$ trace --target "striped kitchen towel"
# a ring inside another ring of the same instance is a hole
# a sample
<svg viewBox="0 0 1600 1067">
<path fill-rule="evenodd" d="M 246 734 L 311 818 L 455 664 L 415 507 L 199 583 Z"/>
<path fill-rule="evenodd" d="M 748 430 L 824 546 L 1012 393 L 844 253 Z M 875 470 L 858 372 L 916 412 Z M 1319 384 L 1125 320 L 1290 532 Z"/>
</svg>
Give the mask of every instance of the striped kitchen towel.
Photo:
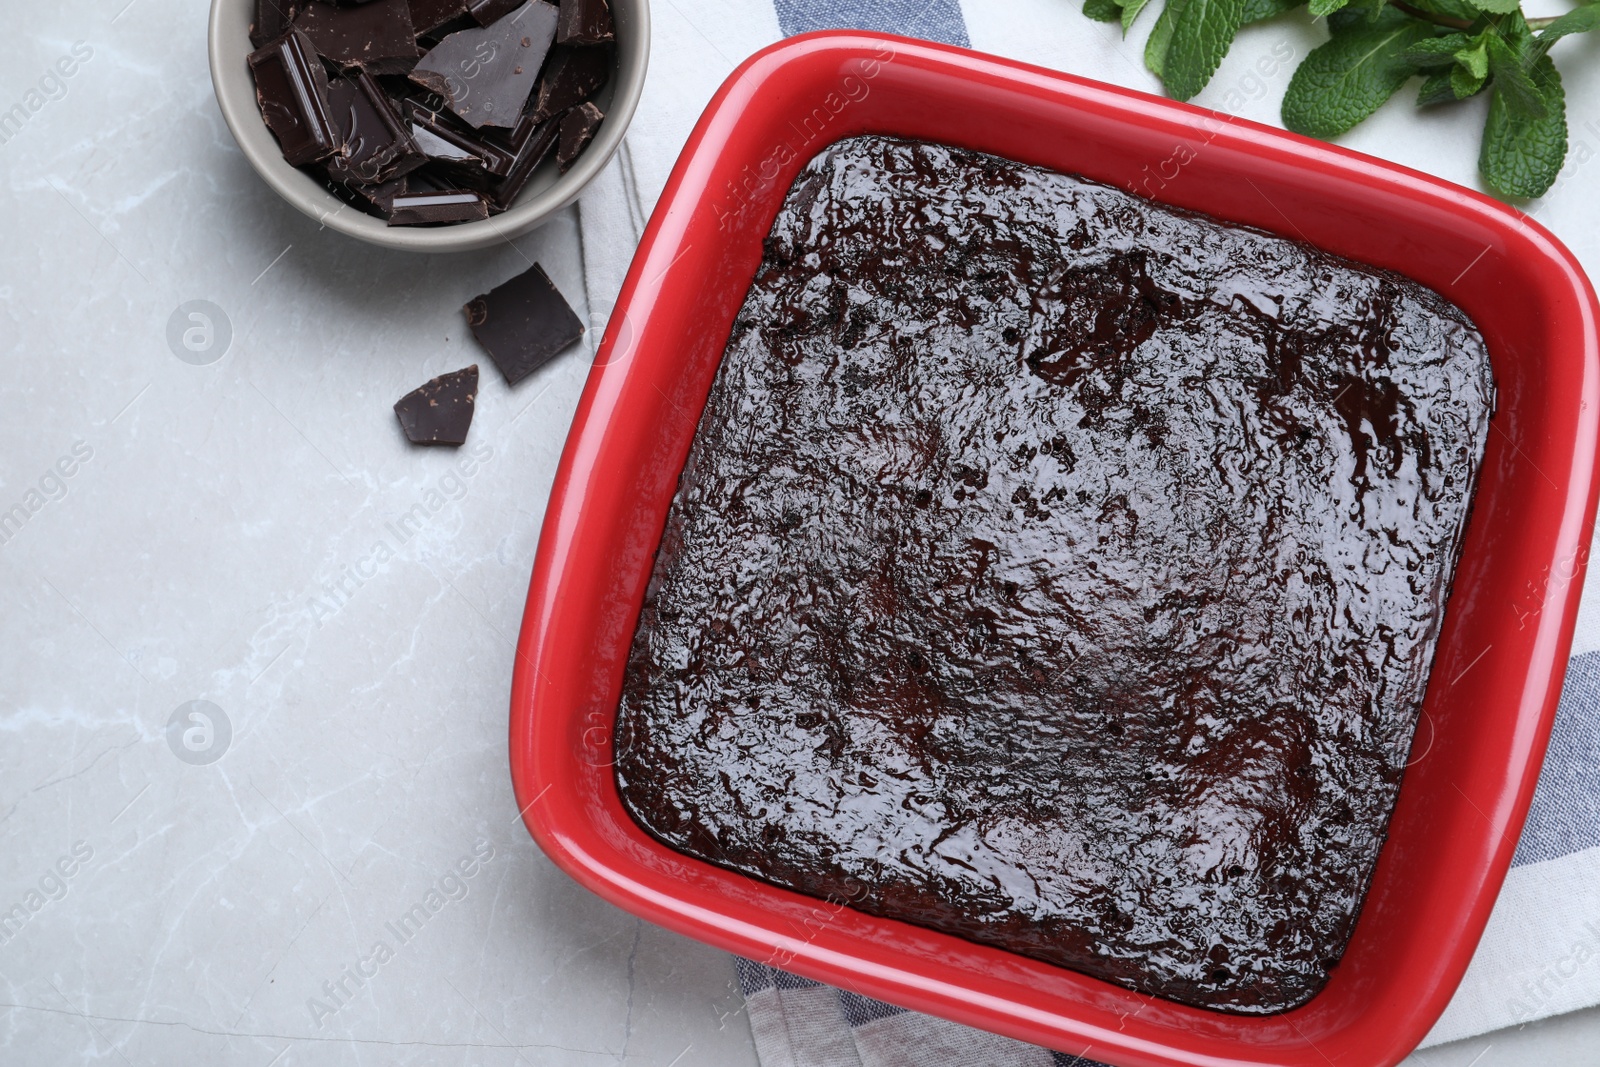
<svg viewBox="0 0 1600 1067">
<path fill-rule="evenodd" d="M 1080 0 L 655 0 L 649 78 L 625 145 L 579 202 L 592 337 L 600 337 L 651 209 L 692 126 L 720 83 L 744 57 L 784 36 L 825 28 L 862 28 L 888 31 L 971 47 L 1155 93 L 1162 90 L 1139 62 L 1151 18 L 1124 40 L 1118 27 L 1084 19 Z M 1531 815 L 1501 896 L 1463 984 L 1424 1045 L 1436 1044 L 1600 1003 L 1600 587 L 1599 569 L 1590 573 L 1558 720 Z M 737 967 L 763 1067 L 1060 1067 L 1083 1067 L 1091 1061 L 1049 1052 L 837 990 L 743 959 Z M 1322 37 L 1305 19 L 1287 18 L 1247 29 L 1200 103 L 1272 123 L 1292 66 Z M 1583 256 L 1596 254 L 1581 235 L 1600 232 L 1600 208 L 1579 205 L 1589 215 L 1572 226 L 1546 218 Z M 1460 130 L 1409 123 L 1390 136 L 1407 139 L 1460 137 Z M 1472 185 L 1472 159 L 1447 150 L 1442 139 L 1437 157 L 1461 167 L 1442 176 Z M 1385 144 L 1366 141 L 1361 148 L 1383 156 Z"/>
</svg>

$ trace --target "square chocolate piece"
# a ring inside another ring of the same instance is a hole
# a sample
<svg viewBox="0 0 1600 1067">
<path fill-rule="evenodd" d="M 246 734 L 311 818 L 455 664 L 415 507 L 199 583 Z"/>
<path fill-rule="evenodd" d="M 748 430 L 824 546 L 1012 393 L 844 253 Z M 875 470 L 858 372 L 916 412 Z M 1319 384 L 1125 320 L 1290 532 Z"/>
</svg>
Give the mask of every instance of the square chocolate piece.
<svg viewBox="0 0 1600 1067">
<path fill-rule="evenodd" d="M 474 364 L 461 370 L 436 377 L 395 402 L 394 408 L 404 433 L 412 443 L 423 445 L 459 445 L 464 443 L 473 417 L 479 380 L 478 366 Z"/>
<path fill-rule="evenodd" d="M 422 166 L 427 160 L 385 95 L 371 75 L 358 70 L 353 78 L 335 80 L 329 85 L 332 116 L 341 137 L 341 146 L 327 161 L 328 176 L 331 180 L 363 184 L 381 184 Z"/>
<path fill-rule="evenodd" d="M 299 6 L 296 0 L 256 0 L 255 15 L 249 27 L 249 38 L 254 48 L 259 48 L 286 32 L 292 23 Z"/>
<path fill-rule="evenodd" d="M 390 200 L 389 226 L 412 225 L 429 225 L 458 222 L 480 221 L 488 217 L 488 202 L 479 192 L 468 189 L 409 189 Z"/>
<path fill-rule="evenodd" d="M 585 327 L 541 267 L 537 263 L 530 269 L 471 301 L 464 308 L 473 334 L 501 370 L 509 384 L 514 385 L 582 337 Z"/>
<path fill-rule="evenodd" d="M 278 140 L 285 160 L 297 167 L 329 156 L 339 145 L 338 129 L 332 119 L 329 98 L 329 80 L 310 40 L 298 29 L 292 29 L 250 55 L 247 61 L 254 78 L 258 103 L 264 122 Z"/>
<path fill-rule="evenodd" d="M 375 0 L 355 6 L 342 7 L 316 0 L 311 0 L 296 16 L 294 24 L 308 35 L 319 54 L 341 67 L 359 67 L 373 74 L 407 73 L 421 53 L 415 43 L 415 33 L 407 0 Z"/>
<path fill-rule="evenodd" d="M 594 45 L 609 43 L 615 38 L 612 17 L 606 0 L 560 0 L 560 19 L 558 25 L 557 41 L 561 44 Z"/>
</svg>

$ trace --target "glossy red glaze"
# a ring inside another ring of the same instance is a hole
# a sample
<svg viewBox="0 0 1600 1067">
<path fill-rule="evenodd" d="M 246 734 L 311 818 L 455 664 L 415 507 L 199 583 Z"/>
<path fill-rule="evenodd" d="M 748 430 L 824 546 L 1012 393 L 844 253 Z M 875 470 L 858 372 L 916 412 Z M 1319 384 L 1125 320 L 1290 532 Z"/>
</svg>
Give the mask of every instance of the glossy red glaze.
<svg viewBox="0 0 1600 1067">
<path fill-rule="evenodd" d="M 1292 134 L 1158 98 L 944 46 L 860 32 L 799 36 L 752 56 L 723 85 L 690 137 L 648 226 L 588 380 L 551 493 L 520 637 L 511 704 L 511 770 L 525 822 L 547 855 L 582 884 L 636 915 L 732 951 L 868 995 L 1122 1067 L 1253 1065 L 1364 1067 L 1397 1063 L 1418 1043 L 1446 1005 L 1474 950 L 1510 861 L 1537 777 L 1563 678 L 1595 513 L 1600 307 L 1578 264 L 1555 238 L 1510 207 L 1440 180 Z M 1409 275 L 1452 299 L 1475 320 L 1488 342 L 1500 393 L 1482 476 L 1413 751 L 1385 847 L 1348 950 L 1325 990 L 1303 1007 L 1271 1017 L 1233 1016 L 1177 1005 L 999 950 L 780 890 L 675 853 L 640 831 L 621 807 L 611 767 L 611 734 L 629 646 L 666 513 L 736 312 L 761 257 L 761 243 L 799 167 L 827 142 L 870 131 L 959 145 L 1109 183 Z"/>
</svg>

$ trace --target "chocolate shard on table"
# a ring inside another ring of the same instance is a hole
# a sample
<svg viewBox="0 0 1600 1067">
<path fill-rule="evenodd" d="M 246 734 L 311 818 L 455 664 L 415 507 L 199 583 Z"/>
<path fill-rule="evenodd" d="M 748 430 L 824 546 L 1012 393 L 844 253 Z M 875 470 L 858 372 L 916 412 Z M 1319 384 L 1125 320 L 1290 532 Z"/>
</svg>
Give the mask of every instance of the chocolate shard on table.
<svg viewBox="0 0 1600 1067">
<path fill-rule="evenodd" d="M 465 442 L 473 417 L 479 381 L 478 365 L 474 364 L 461 370 L 436 377 L 395 402 L 394 408 L 405 436 L 414 444 L 457 446 Z"/>
<path fill-rule="evenodd" d="M 521 5 L 522 0 L 467 0 L 468 14 L 481 26 L 488 26 L 511 13 Z"/>
<path fill-rule="evenodd" d="M 467 13 L 466 0 L 408 0 L 410 17 L 415 34 L 420 37 L 429 34 L 455 19 L 459 18 Z"/>
<path fill-rule="evenodd" d="M 388 222 L 390 226 L 407 225 L 426 225 L 484 220 L 488 215 L 488 201 L 475 190 L 457 189 L 424 190 L 409 190 L 392 198 Z"/>
<path fill-rule="evenodd" d="M 256 0 L 255 15 L 249 27 L 249 38 L 253 48 L 259 48 L 280 36 L 289 29 L 298 10 L 298 0 Z"/>
<path fill-rule="evenodd" d="M 552 51 L 539 87 L 537 100 L 529 116 L 539 122 L 579 104 L 603 87 L 608 79 L 612 60 L 608 49 L 557 45 Z"/>
<path fill-rule="evenodd" d="M 464 129 L 447 115 L 431 110 L 416 102 L 407 102 L 404 109 L 419 143 L 423 143 L 418 131 L 425 133 L 429 139 L 423 150 L 432 158 L 452 162 L 467 162 L 475 159 L 488 175 L 502 177 L 510 173 L 516 158 L 516 153 L 469 129 Z"/>
<path fill-rule="evenodd" d="M 511 129 L 517 124 L 554 38 L 558 8 L 541 0 L 531 0 L 490 26 L 453 32 L 420 59 L 410 73 L 411 80 L 444 98 L 449 109 L 475 129 L 490 126 Z"/>
<path fill-rule="evenodd" d="M 329 178 L 337 182 L 380 184 L 422 166 L 427 159 L 372 76 L 359 70 L 354 78 L 336 80 L 330 84 L 330 99 L 334 120 L 341 136 L 341 145 L 326 162 Z"/>
<path fill-rule="evenodd" d="M 517 154 L 511 171 L 494 190 L 492 199 L 496 211 L 507 210 L 526 186 L 539 166 L 557 142 L 560 128 L 559 120 L 551 119 L 533 128 Z"/>
<path fill-rule="evenodd" d="M 596 45 L 609 43 L 615 39 L 611 13 L 606 0 L 560 0 L 560 18 L 558 23 L 557 40 L 559 44 L 584 45 Z"/>
<path fill-rule="evenodd" d="M 513 386 L 583 336 L 584 326 L 540 265 L 536 264 L 528 270 L 469 302 L 464 309 L 474 336 L 498 366 L 509 383 Z"/>
<path fill-rule="evenodd" d="M 586 102 L 569 111 L 560 120 L 557 159 L 561 171 L 565 173 L 592 138 L 604 116 L 598 107 L 591 102 Z"/>
<path fill-rule="evenodd" d="M 407 0 L 376 0 L 356 6 L 339 6 L 319 0 L 309 0 L 296 16 L 295 25 L 309 36 L 321 56 L 341 67 L 359 67 L 373 74 L 406 73 L 420 56 Z"/>
<path fill-rule="evenodd" d="M 291 29 L 248 56 L 247 60 L 255 80 L 258 104 L 265 123 L 278 140 L 286 161 L 298 167 L 327 157 L 338 148 L 338 133 L 330 114 L 328 77 L 309 38 L 297 29 Z"/>
</svg>

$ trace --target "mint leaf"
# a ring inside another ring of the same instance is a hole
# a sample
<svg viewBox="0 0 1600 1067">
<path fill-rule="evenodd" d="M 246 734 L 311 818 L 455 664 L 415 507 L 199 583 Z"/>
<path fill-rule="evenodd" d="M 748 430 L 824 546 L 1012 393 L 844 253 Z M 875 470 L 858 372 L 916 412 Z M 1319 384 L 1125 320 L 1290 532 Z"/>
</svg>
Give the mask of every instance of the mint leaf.
<svg viewBox="0 0 1600 1067">
<path fill-rule="evenodd" d="M 1170 95 L 1180 100 L 1189 100 L 1209 82 L 1241 27 L 1245 0 L 1185 0 L 1174 17 L 1170 41 L 1164 57 L 1162 79 Z"/>
<path fill-rule="evenodd" d="M 1116 0 L 1084 0 L 1083 9 L 1084 15 L 1096 21 L 1115 22 L 1122 18 L 1122 9 Z"/>
<path fill-rule="evenodd" d="M 1502 14 L 1507 14 L 1520 10 L 1520 0 L 1468 0 L 1471 6 L 1481 11 Z"/>
<path fill-rule="evenodd" d="M 1540 31 L 1535 38 L 1536 43 L 1535 50 L 1537 55 L 1542 55 L 1559 39 L 1570 34 L 1588 32 L 1600 25 L 1600 3 L 1591 3 L 1566 13 Z"/>
<path fill-rule="evenodd" d="M 1303 4 L 1306 0 L 1246 0 L 1245 6 L 1241 21 L 1244 24 L 1250 24 L 1278 16 Z"/>
<path fill-rule="evenodd" d="M 1463 20 L 1470 23 L 1480 17 L 1480 12 L 1465 0 L 1408 0 L 1408 6 L 1428 14 Z"/>
<path fill-rule="evenodd" d="M 1501 98 L 1514 114 L 1534 119 L 1546 118 L 1548 107 L 1543 95 L 1520 58 L 1499 36 L 1491 36 L 1487 41 L 1487 63 L 1494 75 L 1496 97 Z"/>
<path fill-rule="evenodd" d="M 1335 35 L 1328 42 L 1312 50 L 1291 78 L 1282 106 L 1284 124 L 1296 132 L 1326 139 L 1342 134 L 1377 110 L 1414 73 L 1404 56 L 1411 47 L 1432 35 L 1432 26 L 1387 6 L 1376 22 L 1329 21 Z"/>
<path fill-rule="evenodd" d="M 1519 113 L 1508 99 L 1498 77 L 1491 95 L 1479 160 L 1480 171 L 1489 186 L 1501 196 L 1529 198 L 1542 196 L 1557 179 L 1567 151 L 1567 130 L 1564 93 L 1558 72 L 1548 56 L 1541 56 L 1529 72 L 1529 78 L 1544 103 L 1545 115 L 1535 118 Z"/>
<path fill-rule="evenodd" d="M 1454 98 L 1459 100 L 1465 99 L 1478 93 L 1484 88 L 1487 78 L 1485 74 L 1474 74 L 1469 66 L 1457 65 L 1449 73 L 1449 84 Z"/>
<path fill-rule="evenodd" d="M 1347 5 L 1350 0 L 1309 0 L 1308 11 L 1314 17 L 1320 17 L 1329 15 Z"/>
<path fill-rule="evenodd" d="M 1489 69 L 1488 41 L 1481 34 L 1475 46 L 1458 50 L 1453 57 L 1460 66 L 1479 81 L 1487 77 Z M 1504 48 L 1496 37 L 1495 42 Z"/>
<path fill-rule="evenodd" d="M 1131 0 L 1121 9 L 1120 22 L 1125 37 L 1138 15 L 1150 0 Z"/>
<path fill-rule="evenodd" d="M 1421 40 L 1407 49 L 1403 57 L 1405 62 L 1420 70 L 1449 66 L 1456 62 L 1455 55 L 1458 51 L 1471 47 L 1473 39 L 1460 32 Z"/>
<path fill-rule="evenodd" d="M 1165 57 L 1170 45 L 1177 13 L 1188 0 L 1167 0 L 1148 39 L 1145 54 L 1145 62 L 1148 69 L 1159 77 L 1164 78 Z"/>
<path fill-rule="evenodd" d="M 1453 102 L 1458 99 L 1452 87 L 1453 70 L 1440 70 L 1428 76 L 1421 87 L 1416 102 L 1418 107 L 1425 107 L 1444 102 Z"/>
</svg>

